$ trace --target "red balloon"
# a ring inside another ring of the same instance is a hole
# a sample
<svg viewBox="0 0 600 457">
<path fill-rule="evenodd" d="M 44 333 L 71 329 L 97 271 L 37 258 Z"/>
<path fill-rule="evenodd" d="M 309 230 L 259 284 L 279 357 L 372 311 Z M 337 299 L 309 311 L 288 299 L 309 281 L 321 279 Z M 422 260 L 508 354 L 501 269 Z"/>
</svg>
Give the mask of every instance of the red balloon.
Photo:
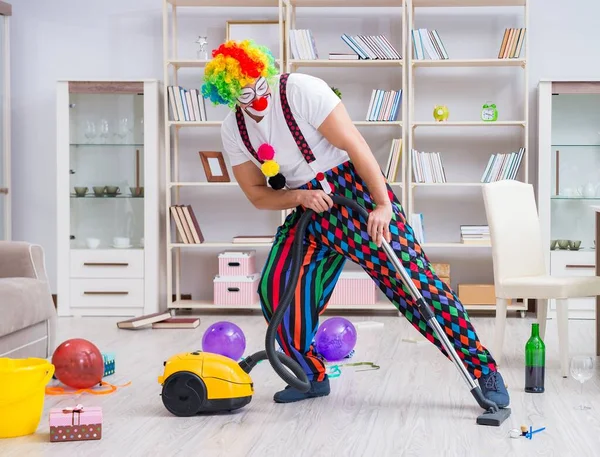
<svg viewBox="0 0 600 457">
<path fill-rule="evenodd" d="M 84 389 L 92 387 L 101 382 L 104 372 L 104 363 L 102 355 L 98 348 L 93 343 L 84 339 L 76 338 L 67 340 L 57 347 L 52 357 L 52 363 L 55 367 L 55 377 L 66 386 L 78 389 Z"/>
</svg>

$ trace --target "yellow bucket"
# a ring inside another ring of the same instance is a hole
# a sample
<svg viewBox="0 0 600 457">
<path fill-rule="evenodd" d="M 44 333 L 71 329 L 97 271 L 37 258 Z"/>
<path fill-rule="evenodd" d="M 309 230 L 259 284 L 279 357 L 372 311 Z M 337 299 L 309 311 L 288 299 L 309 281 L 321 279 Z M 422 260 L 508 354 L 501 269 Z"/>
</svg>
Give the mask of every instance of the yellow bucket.
<svg viewBox="0 0 600 457">
<path fill-rule="evenodd" d="M 36 431 L 42 416 L 45 396 L 45 387 L 53 376 L 55 368 L 49 361 L 39 358 L 28 358 L 22 359 L 0 358 L 0 438 L 8 438 L 32 434 Z"/>
</svg>

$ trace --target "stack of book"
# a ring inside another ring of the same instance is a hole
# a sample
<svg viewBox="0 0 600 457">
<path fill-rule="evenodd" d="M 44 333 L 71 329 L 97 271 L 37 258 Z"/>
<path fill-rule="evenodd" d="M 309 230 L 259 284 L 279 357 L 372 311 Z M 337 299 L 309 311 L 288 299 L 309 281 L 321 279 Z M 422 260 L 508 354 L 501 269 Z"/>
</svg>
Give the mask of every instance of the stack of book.
<svg viewBox="0 0 600 457">
<path fill-rule="evenodd" d="M 489 226 L 485 225 L 461 225 L 460 229 L 461 231 L 461 242 L 464 244 L 470 244 L 489 245 L 491 241 L 490 236 L 489 230 Z"/>
<path fill-rule="evenodd" d="M 526 148 L 520 148 L 520 150 L 516 152 L 492 154 L 481 179 L 482 184 L 501 180 L 515 180 Z"/>
<path fill-rule="evenodd" d="M 512 58 L 519 58 L 524 42 L 526 30 L 525 28 L 506 28 L 502 41 L 498 56 L 499 59 Z"/>
<path fill-rule="evenodd" d="M 415 183 L 446 183 L 446 178 L 445 171 L 441 159 L 440 152 L 419 152 L 414 149 L 411 152 L 412 165 Z"/>
<path fill-rule="evenodd" d="M 204 99 L 200 94 L 198 89 L 186 89 L 179 86 L 168 86 L 168 98 L 169 104 L 170 120 L 175 121 L 207 121 L 206 109 L 204 103 Z"/>
<path fill-rule="evenodd" d="M 318 59 L 318 53 L 313 35 L 311 31 L 307 29 L 290 29 L 290 46 L 293 59 L 306 60 L 314 60 Z"/>
<path fill-rule="evenodd" d="M 371 36 L 361 35 L 355 35 L 351 36 L 344 33 L 341 37 L 344 42 L 355 52 L 359 59 L 369 60 L 399 60 L 402 58 L 400 53 L 395 49 L 387 38 L 383 35 L 375 35 Z"/>
<path fill-rule="evenodd" d="M 171 215 L 175 223 L 179 237 L 182 243 L 187 244 L 200 244 L 204 242 L 204 238 L 191 205 L 172 205 L 170 208 Z"/>
<path fill-rule="evenodd" d="M 413 230 L 415 238 L 419 244 L 425 243 L 423 217 L 422 213 L 412 213 L 410 216 L 410 224 Z"/>
<path fill-rule="evenodd" d="M 365 121 L 396 121 L 400 110 L 400 106 L 402 98 L 402 90 L 391 90 L 373 89 Z"/>
<path fill-rule="evenodd" d="M 435 30 L 430 31 L 426 29 L 411 30 L 413 44 L 414 58 L 417 60 L 423 60 L 427 59 L 436 60 L 445 60 L 449 58 L 438 32 Z"/>
<path fill-rule="evenodd" d="M 396 182 L 399 165 L 401 163 L 402 151 L 402 139 L 393 139 L 391 147 L 390 153 L 387 164 L 385 174 L 386 179 L 390 182 Z"/>
</svg>

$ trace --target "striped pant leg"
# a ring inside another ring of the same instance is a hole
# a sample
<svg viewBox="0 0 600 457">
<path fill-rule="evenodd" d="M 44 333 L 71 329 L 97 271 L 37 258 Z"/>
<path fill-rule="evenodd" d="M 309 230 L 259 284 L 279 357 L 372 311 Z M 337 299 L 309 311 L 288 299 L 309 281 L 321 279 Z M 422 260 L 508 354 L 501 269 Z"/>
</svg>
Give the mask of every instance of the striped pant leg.
<svg viewBox="0 0 600 457">
<path fill-rule="evenodd" d="M 476 378 L 496 369 L 496 364 L 491 354 L 480 342 L 468 315 L 454 291 L 437 276 L 432 266 L 415 237 L 413 229 L 407 222 L 402 206 L 388 185 L 388 191 L 393 207 L 393 217 L 390 225 L 391 245 L 415 284 L 434 313 L 436 318 L 471 375 Z M 415 301 L 383 249 L 379 249 L 368 237 L 366 221 L 350 209 L 336 205 L 330 212 L 322 215 L 322 220 L 314 226 L 316 230 L 314 234 L 317 239 L 359 265 L 368 273 L 386 296 L 418 331 L 439 348 L 444 355 L 448 356 L 440 341 L 419 311 Z M 375 206 L 366 186 L 351 164 L 347 164 L 327 172 L 328 178 L 335 189 L 335 193 L 354 199 L 370 212 Z"/>
<path fill-rule="evenodd" d="M 295 260 L 302 262 L 294 296 L 277 331 L 277 339 L 284 352 L 300 364 L 310 380 L 322 381 L 326 373 L 324 362 L 312 343 L 318 328 L 319 318 L 330 298 L 345 262 L 344 256 L 319 243 L 307 230 L 301 259 Z M 268 323 L 276 309 L 289 281 L 292 257 L 291 252 L 296 229 L 296 224 L 300 216 L 300 211 L 296 211 L 290 215 L 279 229 L 263 270 L 258 291 L 263 313 Z"/>
</svg>

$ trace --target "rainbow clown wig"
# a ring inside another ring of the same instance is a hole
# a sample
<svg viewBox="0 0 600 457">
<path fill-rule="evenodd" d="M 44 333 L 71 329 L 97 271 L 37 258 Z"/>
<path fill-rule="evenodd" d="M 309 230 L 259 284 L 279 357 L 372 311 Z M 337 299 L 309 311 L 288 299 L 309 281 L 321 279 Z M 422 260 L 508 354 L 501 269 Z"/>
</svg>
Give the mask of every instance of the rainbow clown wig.
<svg viewBox="0 0 600 457">
<path fill-rule="evenodd" d="M 244 86 L 255 81 L 259 77 L 264 77 L 268 79 L 278 73 L 273 55 L 269 49 L 256 43 L 252 40 L 235 41 L 229 40 L 222 44 L 212 52 L 212 60 L 205 66 L 204 81 L 202 88 L 203 96 L 208 99 L 215 105 L 227 105 L 234 110 L 236 104 L 236 100 Z"/>
</svg>

